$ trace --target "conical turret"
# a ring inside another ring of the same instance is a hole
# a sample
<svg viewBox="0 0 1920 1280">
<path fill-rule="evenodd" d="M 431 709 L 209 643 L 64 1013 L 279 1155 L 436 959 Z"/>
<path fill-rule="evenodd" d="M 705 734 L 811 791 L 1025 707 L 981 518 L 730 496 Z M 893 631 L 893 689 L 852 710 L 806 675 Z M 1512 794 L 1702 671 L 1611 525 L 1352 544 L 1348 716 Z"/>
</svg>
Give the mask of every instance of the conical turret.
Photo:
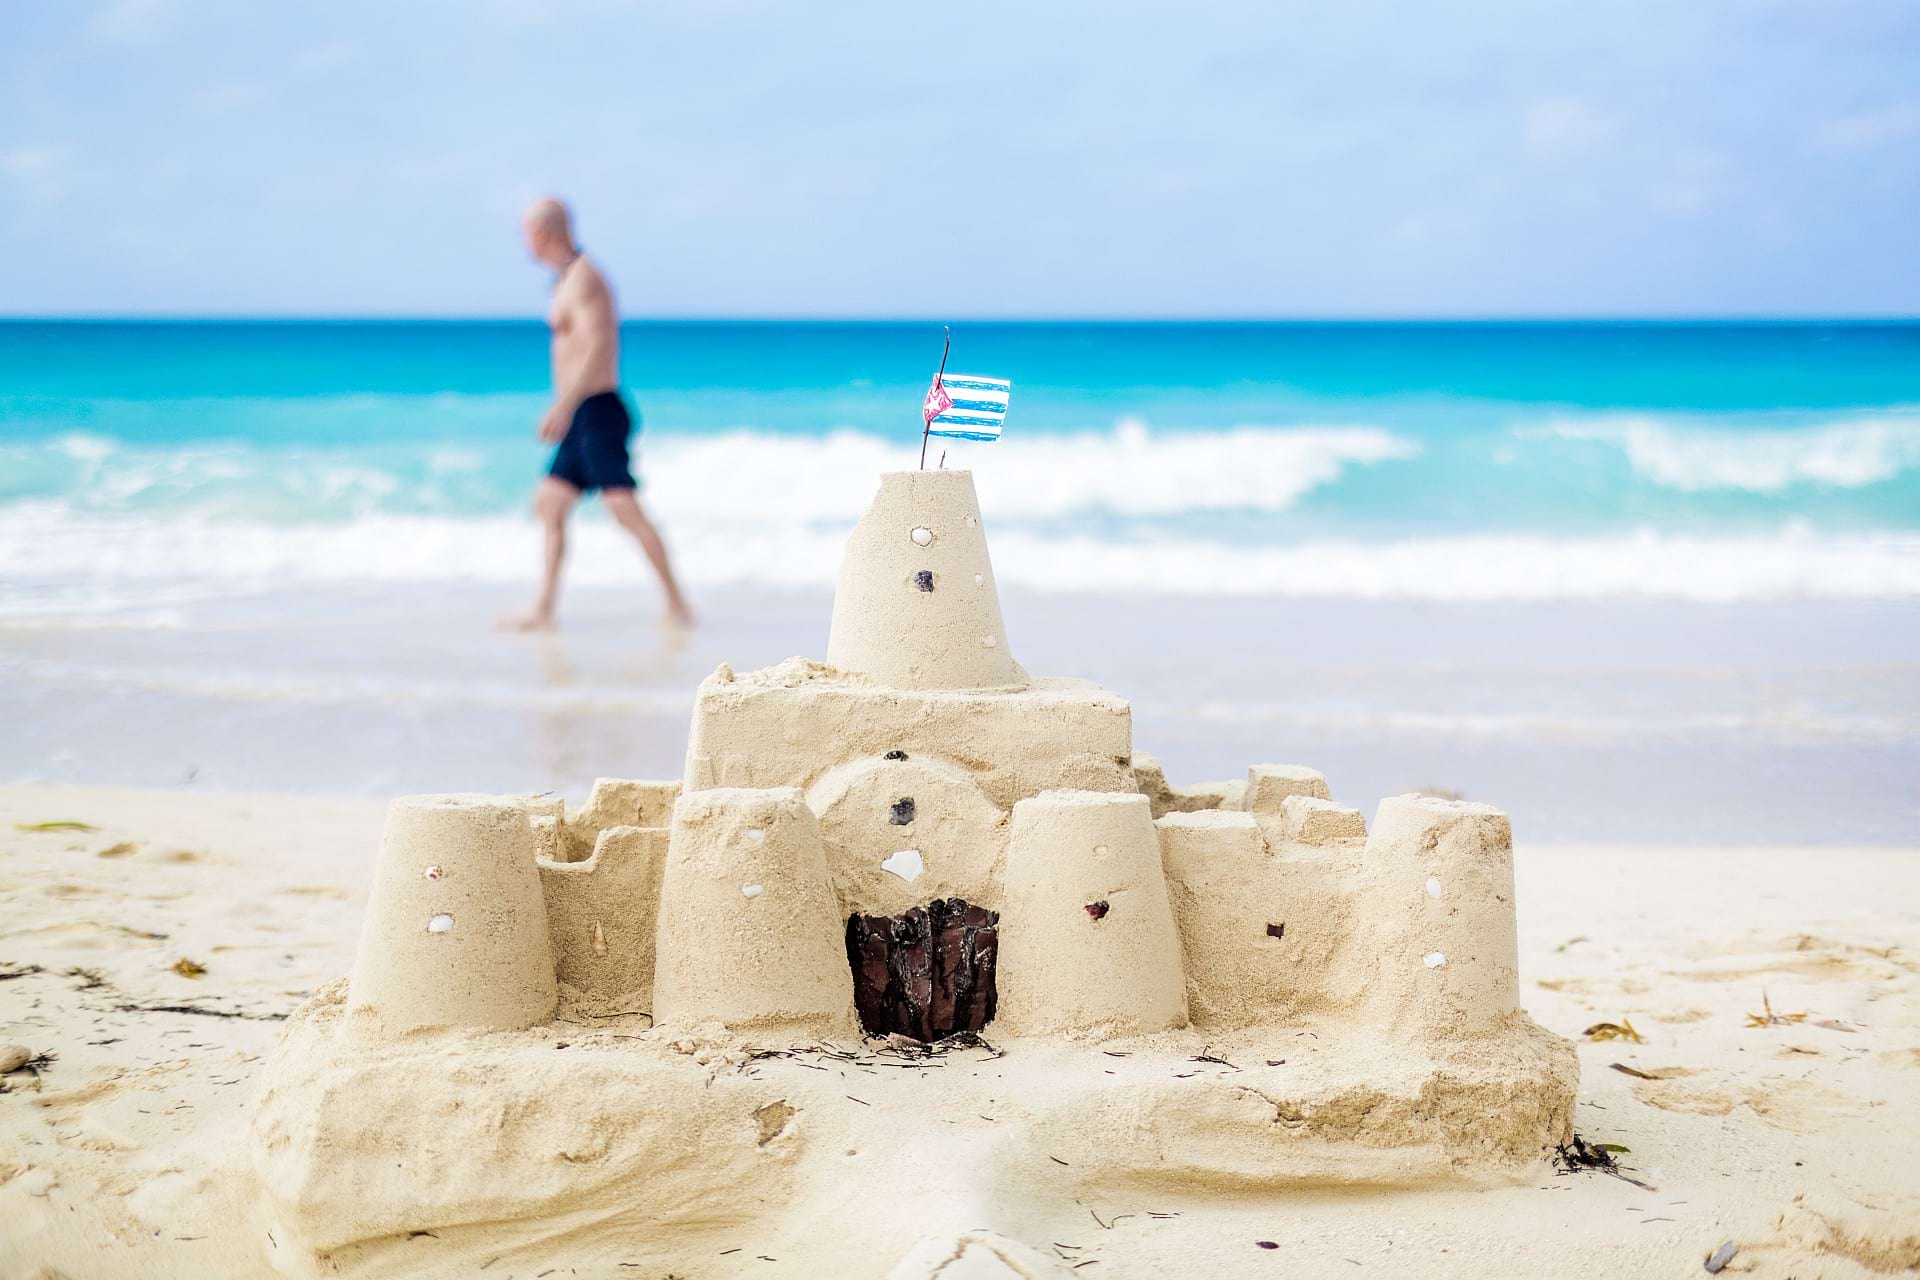
<svg viewBox="0 0 1920 1280">
<path fill-rule="evenodd" d="M 1030 681 L 1008 649 L 993 571 L 970 471 L 933 470 L 884 473 L 876 499 L 848 539 L 837 589 L 827 656 L 830 665 L 901 689 L 979 689 L 1024 687 Z"/>
<path fill-rule="evenodd" d="M 534 859 L 534 839 L 524 798 L 475 795 L 425 795 L 400 798 L 390 805 L 363 931 L 349 985 L 348 1008 L 367 1024 L 397 1035 L 417 1028 L 448 1026 L 516 1029 L 543 1022 L 554 1010 L 558 996 L 543 890 Z"/>
</svg>

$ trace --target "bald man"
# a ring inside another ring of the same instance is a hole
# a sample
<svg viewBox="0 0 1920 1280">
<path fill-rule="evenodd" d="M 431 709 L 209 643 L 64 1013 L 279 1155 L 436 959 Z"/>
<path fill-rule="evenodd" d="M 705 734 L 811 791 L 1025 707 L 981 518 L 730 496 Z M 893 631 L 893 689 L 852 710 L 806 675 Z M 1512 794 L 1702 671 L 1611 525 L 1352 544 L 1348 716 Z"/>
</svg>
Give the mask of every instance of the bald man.
<svg viewBox="0 0 1920 1280">
<path fill-rule="evenodd" d="M 569 517 L 583 494 L 598 491 L 609 514 L 634 538 L 657 573 L 665 593 L 669 621 L 690 626 L 693 618 L 677 584 L 664 542 L 639 503 L 627 446 L 635 425 L 618 390 L 618 321 L 611 289 L 601 270 L 578 249 L 566 205 L 550 198 L 531 205 L 524 218 L 525 238 L 532 257 L 555 272 L 549 316 L 554 400 L 537 429 L 540 440 L 557 445 L 548 473 L 535 490 L 534 509 L 545 530 L 544 578 L 533 609 L 507 619 L 509 626 L 530 631 L 554 627 Z"/>
</svg>

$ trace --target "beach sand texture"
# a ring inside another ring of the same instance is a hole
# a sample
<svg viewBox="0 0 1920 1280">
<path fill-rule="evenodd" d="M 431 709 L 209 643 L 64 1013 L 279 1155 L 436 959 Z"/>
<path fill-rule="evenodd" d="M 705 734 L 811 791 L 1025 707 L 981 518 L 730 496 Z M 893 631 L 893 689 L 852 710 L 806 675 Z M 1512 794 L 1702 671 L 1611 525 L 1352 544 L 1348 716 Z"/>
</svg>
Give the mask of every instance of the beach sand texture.
<svg viewBox="0 0 1920 1280">
<path fill-rule="evenodd" d="M 880 1059 L 739 1062 L 719 1044 L 685 1037 L 682 1069 L 715 1100 L 662 1126 L 711 1123 L 748 1084 L 792 1078 L 798 1107 L 725 1117 L 743 1176 L 689 1214 L 674 1175 L 595 1198 L 555 1236 L 532 1243 L 511 1220 L 396 1236 L 350 1260 L 363 1274 L 533 1276 L 559 1266 L 584 1274 L 793 1275 L 923 1275 L 957 1251 L 987 1275 L 1029 1256 L 1090 1274 L 1341 1275 L 1388 1269 L 1435 1275 L 1692 1275 L 1723 1240 L 1739 1246 L 1724 1275 L 1845 1277 L 1887 1274 L 1920 1264 L 1920 1177 L 1907 1151 L 1920 1118 L 1920 865 L 1912 849 L 1571 848 L 1529 846 L 1523 830 L 1515 854 L 1521 1001 L 1546 1028 L 1574 1038 L 1598 1022 L 1630 1025 L 1644 1041 L 1583 1039 L 1575 1129 L 1589 1142 L 1620 1143 L 1626 1179 L 1540 1167 L 1512 1187 L 1367 1192 L 1143 1191 L 1100 1173 L 1107 1154 L 1056 1131 L 1047 1147 L 1007 1156 L 993 1196 L 954 1199 L 941 1169 L 976 1158 L 994 1123 L 923 1127 L 903 1146 L 879 1122 L 887 1096 L 921 1073 Z M 256 1197 L 246 1141 L 261 1065 L 290 1012 L 351 967 L 386 806 L 363 800 L 26 786 L 0 789 L 0 1042 L 56 1056 L 33 1072 L 8 1074 L 0 1114 L 0 1275 L 271 1276 L 280 1241 Z M 900 1188 L 896 1206 L 850 1202 L 843 1182 L 783 1175 L 814 1108 L 825 1110 L 836 1159 Z M 1196 1087 L 1283 1073 L 1299 1049 L 1281 1032 L 1270 1047 L 1191 1065 Z M 996 1093 L 995 1064 L 977 1052 L 952 1055 L 937 1070 L 986 1117 L 1022 1101 Z M 540 1178 L 574 1178 L 590 1151 L 522 1152 Z M 550 1049 L 554 1080 L 594 1027 L 557 1025 Z M 18 830 L 68 820 L 94 829 Z M 434 1152 L 458 1175 L 459 1150 Z"/>
</svg>

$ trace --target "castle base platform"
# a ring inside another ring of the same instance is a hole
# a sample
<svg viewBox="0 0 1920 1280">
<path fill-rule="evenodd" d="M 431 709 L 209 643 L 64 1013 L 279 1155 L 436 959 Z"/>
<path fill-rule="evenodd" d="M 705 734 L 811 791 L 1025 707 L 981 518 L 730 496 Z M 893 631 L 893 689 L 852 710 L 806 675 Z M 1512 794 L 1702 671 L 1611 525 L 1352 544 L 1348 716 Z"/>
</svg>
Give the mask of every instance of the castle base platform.
<svg viewBox="0 0 1920 1280">
<path fill-rule="evenodd" d="M 856 1240 L 871 1252 L 874 1274 L 917 1275 L 907 1258 L 927 1233 L 996 1230 L 1015 1237 L 1080 1204 L 1177 1213 L 1183 1198 L 1227 1191 L 1275 1196 L 1340 1189 L 1493 1184 L 1524 1179 L 1569 1131 L 1578 1069 L 1572 1047 L 1517 1013 L 1487 1036 L 1419 1048 L 1313 1022 L 1227 1033 L 1185 1030 L 1094 1042 L 1049 1038 L 985 1039 L 929 1048 L 888 1039 L 829 1044 L 701 1028 L 652 1028 L 645 1014 L 601 1010 L 565 990 L 555 1022 L 526 1030 L 370 1039 L 348 1028 L 344 981 L 325 988 L 293 1016 L 269 1066 L 254 1125 L 254 1159 L 270 1207 L 274 1263 L 287 1275 L 372 1276 L 515 1273 L 559 1250 L 584 1274 L 740 1274 L 748 1260 L 802 1258 L 808 1239 Z"/>
</svg>

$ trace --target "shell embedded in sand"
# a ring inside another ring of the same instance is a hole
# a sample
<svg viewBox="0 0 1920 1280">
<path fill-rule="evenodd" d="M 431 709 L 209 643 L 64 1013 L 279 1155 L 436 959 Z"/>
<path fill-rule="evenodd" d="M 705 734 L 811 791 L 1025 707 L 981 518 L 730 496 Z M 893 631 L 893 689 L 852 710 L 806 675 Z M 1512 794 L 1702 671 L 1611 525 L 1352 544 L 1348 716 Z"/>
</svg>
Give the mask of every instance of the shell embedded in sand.
<svg viewBox="0 0 1920 1280">
<path fill-rule="evenodd" d="M 429 933 L 447 933 L 451 931 L 453 926 L 453 918 L 450 914 L 441 913 L 431 916 L 426 927 Z"/>
<path fill-rule="evenodd" d="M 896 852 L 882 862 L 882 869 L 909 883 L 919 878 L 924 870 L 924 863 L 919 849 L 907 849 Z"/>
<path fill-rule="evenodd" d="M 32 1051 L 25 1046 L 9 1045 L 0 1048 L 0 1075 L 10 1073 L 18 1070 L 33 1057 Z"/>
</svg>

